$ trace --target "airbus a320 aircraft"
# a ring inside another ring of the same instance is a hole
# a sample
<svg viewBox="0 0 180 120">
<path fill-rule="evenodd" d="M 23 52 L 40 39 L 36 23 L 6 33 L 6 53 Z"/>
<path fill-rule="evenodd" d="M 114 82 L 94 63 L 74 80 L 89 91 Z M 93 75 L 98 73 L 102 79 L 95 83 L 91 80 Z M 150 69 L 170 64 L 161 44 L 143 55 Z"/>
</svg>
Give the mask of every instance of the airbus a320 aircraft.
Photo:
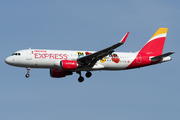
<svg viewBox="0 0 180 120">
<path fill-rule="evenodd" d="M 31 49 L 21 50 L 14 53 L 10 56 L 5 59 L 5 62 L 10 65 L 19 67 L 23 67 L 27 68 L 27 74 L 25 75 L 28 79 L 29 75 L 30 68 L 46 68 L 50 69 L 50 76 L 56 78 L 60 78 L 64 77 L 68 75 L 72 75 L 74 71 L 80 75 L 78 79 L 79 83 L 84 81 L 84 77 L 81 76 L 81 71 L 87 71 L 86 76 L 87 78 L 91 77 L 92 73 L 89 71 L 102 70 L 123 70 L 137 68 L 151 65 L 168 61 L 172 60 L 171 59 L 170 55 L 174 53 L 175 52 L 170 52 L 163 54 L 162 53 L 168 28 L 159 28 L 157 31 L 150 39 L 145 45 L 142 49 L 137 52 L 133 53 L 117 52 L 113 51 L 118 47 L 125 43 L 127 37 L 129 33 L 128 31 L 123 38 L 118 43 L 111 46 L 102 50 L 96 52 L 94 51 L 83 51 L 51 50 Z"/>
</svg>

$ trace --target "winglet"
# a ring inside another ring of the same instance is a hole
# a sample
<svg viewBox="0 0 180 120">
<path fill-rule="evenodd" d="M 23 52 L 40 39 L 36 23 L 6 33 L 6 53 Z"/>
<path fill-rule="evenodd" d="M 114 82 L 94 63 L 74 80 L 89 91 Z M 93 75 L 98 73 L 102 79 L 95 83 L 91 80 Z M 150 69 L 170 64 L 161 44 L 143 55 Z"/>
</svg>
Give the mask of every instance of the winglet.
<svg viewBox="0 0 180 120">
<path fill-rule="evenodd" d="M 119 43 L 125 43 L 126 40 L 129 33 L 130 32 L 127 32 L 124 37 L 123 37 Z"/>
</svg>

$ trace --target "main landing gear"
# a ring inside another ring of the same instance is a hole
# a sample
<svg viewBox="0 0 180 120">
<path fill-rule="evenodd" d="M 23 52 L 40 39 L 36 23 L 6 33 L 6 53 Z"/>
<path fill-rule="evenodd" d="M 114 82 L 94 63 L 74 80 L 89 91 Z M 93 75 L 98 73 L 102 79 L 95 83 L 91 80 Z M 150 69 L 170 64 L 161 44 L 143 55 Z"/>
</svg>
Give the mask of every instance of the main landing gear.
<svg viewBox="0 0 180 120">
<path fill-rule="evenodd" d="M 84 77 L 81 76 L 81 71 L 77 71 L 76 73 L 80 75 L 78 79 L 79 82 L 83 82 L 84 81 Z M 92 76 L 92 73 L 88 71 L 86 74 L 87 79 L 88 78 Z"/>
<path fill-rule="evenodd" d="M 29 78 L 30 74 L 29 75 L 30 68 L 27 68 L 27 74 L 24 76 L 27 78 Z"/>
</svg>

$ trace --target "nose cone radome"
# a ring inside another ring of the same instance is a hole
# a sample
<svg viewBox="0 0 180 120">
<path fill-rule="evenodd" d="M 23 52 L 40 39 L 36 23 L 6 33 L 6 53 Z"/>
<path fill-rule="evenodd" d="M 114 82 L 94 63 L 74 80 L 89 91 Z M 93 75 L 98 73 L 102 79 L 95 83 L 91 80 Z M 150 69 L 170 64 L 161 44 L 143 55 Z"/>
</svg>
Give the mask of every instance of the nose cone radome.
<svg viewBox="0 0 180 120">
<path fill-rule="evenodd" d="M 11 65 L 12 61 L 13 60 L 9 57 L 8 56 L 5 60 L 6 63 L 10 65 Z"/>
</svg>

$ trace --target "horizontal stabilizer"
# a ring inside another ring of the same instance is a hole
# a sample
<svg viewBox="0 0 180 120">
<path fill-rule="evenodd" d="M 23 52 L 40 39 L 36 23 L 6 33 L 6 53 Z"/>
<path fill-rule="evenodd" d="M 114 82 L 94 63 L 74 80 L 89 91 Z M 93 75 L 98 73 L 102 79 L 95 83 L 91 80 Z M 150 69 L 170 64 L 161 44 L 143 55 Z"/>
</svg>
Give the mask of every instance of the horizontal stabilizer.
<svg viewBox="0 0 180 120">
<path fill-rule="evenodd" d="M 151 61 L 155 61 L 160 60 L 163 58 L 168 56 L 174 53 L 175 52 L 169 52 L 155 57 L 153 57 L 151 59 Z"/>
</svg>

